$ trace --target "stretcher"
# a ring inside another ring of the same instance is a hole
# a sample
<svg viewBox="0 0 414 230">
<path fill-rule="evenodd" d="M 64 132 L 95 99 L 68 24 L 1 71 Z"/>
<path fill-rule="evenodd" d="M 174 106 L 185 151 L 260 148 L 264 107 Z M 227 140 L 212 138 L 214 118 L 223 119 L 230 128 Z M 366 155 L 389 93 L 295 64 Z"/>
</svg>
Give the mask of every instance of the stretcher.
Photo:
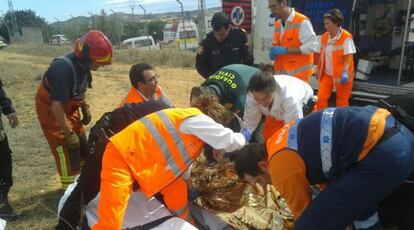
<svg viewBox="0 0 414 230">
<path fill-rule="evenodd" d="M 141 192 L 133 192 L 129 200 L 122 229 L 135 230 L 196 230 L 198 229 L 191 224 L 180 218 L 174 217 L 164 205 L 160 201 L 153 197 L 149 199 Z M 199 225 L 206 229 L 215 230 L 222 230 L 227 228 L 227 224 L 207 211 L 199 208 L 195 205 L 190 205 L 190 209 L 194 217 Z M 88 227 L 90 228 L 97 223 L 98 219 L 97 212 L 97 208 L 99 201 L 99 193 L 98 196 L 94 199 L 85 207 L 84 211 Z M 58 215 L 67 198 L 76 185 L 76 182 L 69 186 L 59 203 L 58 208 Z"/>
<path fill-rule="evenodd" d="M 139 227 L 160 219 L 165 219 L 165 221 L 150 229 L 157 230 L 169 230 L 173 229 L 180 230 L 198 230 L 194 226 L 180 218 L 174 217 L 172 215 L 164 205 L 159 202 L 156 198 L 147 199 L 143 193 L 139 192 L 133 192 L 129 200 L 122 229 L 139 229 Z M 99 195 L 94 199 L 85 207 L 84 211 L 88 226 L 90 228 L 97 223 L 98 219 L 97 212 L 97 208 L 99 200 Z M 58 214 L 72 191 L 76 185 L 76 182 L 70 185 L 59 202 L 58 209 Z M 172 218 L 165 218 L 170 217 Z"/>
<path fill-rule="evenodd" d="M 254 229 L 261 230 L 289 230 L 293 228 L 293 220 L 292 215 L 285 202 L 272 185 L 266 188 L 256 185 L 249 184 L 243 181 L 239 180 L 235 172 L 234 164 L 225 160 L 217 163 L 213 165 L 209 165 L 205 160 L 200 160 L 195 162 L 191 172 L 191 180 L 192 186 L 198 191 L 198 197 L 190 206 L 190 210 L 200 229 L 221 230 L 235 229 L 246 230 Z M 164 205 L 154 198 L 148 199 L 141 192 L 135 192 L 131 194 L 124 220 L 123 229 L 134 229 L 134 227 L 141 226 L 166 217 L 172 215 Z M 193 230 L 197 228 L 179 218 L 174 217 L 167 220 L 161 224 L 151 229 L 162 230 Z M 99 196 L 92 200 L 84 210 L 89 227 L 95 225 L 98 219 L 96 213 Z M 75 182 L 69 186 L 64 195 L 59 203 L 58 210 L 62 208 L 65 201 L 75 186 Z"/>
</svg>

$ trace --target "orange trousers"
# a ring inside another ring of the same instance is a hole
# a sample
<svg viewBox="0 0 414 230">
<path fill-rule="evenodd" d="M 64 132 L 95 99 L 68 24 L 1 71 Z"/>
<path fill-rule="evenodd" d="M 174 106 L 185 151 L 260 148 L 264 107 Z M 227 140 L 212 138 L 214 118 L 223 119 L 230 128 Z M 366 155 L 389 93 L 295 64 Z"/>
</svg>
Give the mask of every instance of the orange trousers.
<svg viewBox="0 0 414 230">
<path fill-rule="evenodd" d="M 66 189 L 75 180 L 75 176 L 80 173 L 81 166 L 81 162 L 86 157 L 87 151 L 87 144 L 86 135 L 82 125 L 78 109 L 80 104 L 72 99 L 70 99 L 64 106 L 66 116 L 70 127 L 78 136 L 80 140 L 80 153 L 71 153 L 66 146 L 65 143 L 63 131 L 53 114 L 51 110 L 51 103 L 49 94 L 41 84 L 38 90 L 35 100 L 37 116 L 41 127 L 53 155 L 63 188 Z"/>
<path fill-rule="evenodd" d="M 327 108 L 329 99 L 332 93 L 333 87 L 335 83 L 336 93 L 336 107 L 342 107 L 349 106 L 349 99 L 351 94 L 353 82 L 352 76 L 348 82 L 344 84 L 340 84 L 339 82 L 334 82 L 334 81 L 333 77 L 328 75 L 324 73 L 319 80 L 319 89 L 317 97 L 318 97 L 317 108 L 318 110 L 322 110 Z"/>
<path fill-rule="evenodd" d="M 118 152 L 114 146 L 109 142 L 104 153 L 102 165 L 101 178 L 101 183 L 100 200 L 98 206 L 98 214 L 99 220 L 97 224 L 92 227 L 92 230 L 117 230 L 122 228 L 123 220 L 132 189 L 132 185 L 135 179 L 133 179 L 139 175 L 134 175 L 129 168 L 127 163 Z M 186 220 L 191 223 L 193 222 L 188 206 L 188 196 L 187 185 L 184 179 L 178 178 L 168 185 L 162 190 L 159 192 L 164 196 L 164 201 L 167 207 L 173 214 Z"/>
<path fill-rule="evenodd" d="M 280 129 L 284 126 L 284 121 L 278 120 L 270 116 L 266 116 L 263 131 L 263 136 L 265 141 L 266 141 L 274 134 Z"/>
</svg>

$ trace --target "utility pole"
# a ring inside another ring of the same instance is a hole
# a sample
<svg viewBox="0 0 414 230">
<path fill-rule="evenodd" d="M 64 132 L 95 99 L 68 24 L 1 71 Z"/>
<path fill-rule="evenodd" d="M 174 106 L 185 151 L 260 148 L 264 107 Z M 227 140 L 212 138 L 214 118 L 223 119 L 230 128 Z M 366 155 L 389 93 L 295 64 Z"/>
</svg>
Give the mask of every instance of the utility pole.
<svg viewBox="0 0 414 230">
<path fill-rule="evenodd" d="M 92 18 L 93 29 L 96 29 L 95 15 L 90 12 L 88 12 L 89 16 L 90 14 Z"/>
<path fill-rule="evenodd" d="M 183 30 L 183 33 L 185 37 L 184 40 L 184 46 L 186 50 L 187 48 L 187 43 L 186 38 L 187 36 L 185 28 L 184 15 L 184 8 L 182 2 L 179 0 L 175 0 L 180 4 L 181 10 L 181 18 Z M 180 35 L 179 33 L 179 37 L 180 39 Z M 178 33 L 180 32 L 178 31 L 177 31 Z"/>
<path fill-rule="evenodd" d="M 118 48 L 121 49 L 121 41 L 120 37 L 119 28 L 120 24 L 119 26 L 118 14 L 112 9 L 109 10 L 115 15 L 116 27 L 116 31 L 118 43 Z"/>
<path fill-rule="evenodd" d="M 13 38 L 18 39 L 20 39 L 21 38 L 20 33 L 19 26 L 18 26 L 13 5 L 12 0 L 8 0 L 8 4 L 9 10 L 11 14 L 11 22 L 12 26 L 11 30 L 13 35 Z"/>
<path fill-rule="evenodd" d="M 148 41 L 149 39 L 149 35 L 148 24 L 147 13 L 145 8 L 140 4 L 138 6 L 144 11 L 144 15 L 146 27 L 146 34 Z M 152 43 L 150 46 L 148 46 L 150 52 L 151 47 Z"/>
<path fill-rule="evenodd" d="M 132 13 L 133 21 L 135 21 L 135 16 L 134 12 L 135 6 L 136 5 L 132 4 L 130 6 Z"/>
</svg>

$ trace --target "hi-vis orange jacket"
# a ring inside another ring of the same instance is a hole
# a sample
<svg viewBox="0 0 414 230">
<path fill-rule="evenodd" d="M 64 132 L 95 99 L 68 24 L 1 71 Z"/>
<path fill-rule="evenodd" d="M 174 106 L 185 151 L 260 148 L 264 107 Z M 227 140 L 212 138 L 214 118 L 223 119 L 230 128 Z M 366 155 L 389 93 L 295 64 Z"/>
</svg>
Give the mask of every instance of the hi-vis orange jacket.
<svg viewBox="0 0 414 230">
<path fill-rule="evenodd" d="M 129 91 L 128 93 L 120 104 L 119 107 L 123 107 L 125 104 L 134 103 L 141 103 L 145 101 L 145 99 L 137 90 L 137 89 L 132 87 Z M 162 90 L 160 86 L 157 86 L 155 93 L 156 98 L 160 98 L 162 95 Z"/>
<path fill-rule="evenodd" d="M 287 54 L 285 55 L 280 55 L 275 58 L 274 64 L 274 68 L 277 74 L 285 74 L 296 77 L 308 83 L 309 77 L 313 75 L 313 54 Z M 285 30 L 283 36 L 281 35 L 282 29 L 282 25 L 280 21 L 276 21 L 275 24 L 274 41 L 273 46 L 282 46 L 288 48 L 299 47 L 302 45 L 299 34 L 301 23 L 305 20 L 309 20 L 305 15 L 295 12 L 294 20 L 286 22 Z"/>
<path fill-rule="evenodd" d="M 187 109 L 167 109 L 149 115 L 137 121 L 110 139 L 110 141 L 118 151 L 129 167 L 134 177 L 138 182 L 142 191 L 149 197 L 153 196 L 180 176 L 200 154 L 204 145 L 204 141 L 193 135 L 183 134 L 178 131 L 181 123 L 187 118 L 193 116 L 202 114 L 201 111 L 195 108 Z"/>
<path fill-rule="evenodd" d="M 347 39 L 352 39 L 352 34 L 342 28 L 342 33 L 340 37 L 333 46 L 332 59 L 331 64 L 332 62 L 333 68 L 334 76 L 331 76 L 335 79 L 341 78 L 343 72 L 345 68 L 345 63 L 344 44 Z M 328 40 L 329 36 L 327 32 L 322 35 L 321 40 L 321 59 L 318 65 L 318 79 L 322 79 L 321 78 L 324 72 L 325 64 L 325 56 L 326 48 L 328 44 Z M 354 63 L 353 58 L 348 69 L 348 76 L 352 79 L 355 73 L 354 70 Z"/>
</svg>

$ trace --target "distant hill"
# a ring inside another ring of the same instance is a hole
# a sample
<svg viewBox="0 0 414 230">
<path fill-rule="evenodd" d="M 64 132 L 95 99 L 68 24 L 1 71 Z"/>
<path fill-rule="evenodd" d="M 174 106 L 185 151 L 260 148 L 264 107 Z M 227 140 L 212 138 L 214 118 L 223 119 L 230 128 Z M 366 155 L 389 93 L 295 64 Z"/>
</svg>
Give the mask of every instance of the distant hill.
<svg viewBox="0 0 414 230">
<path fill-rule="evenodd" d="M 105 11 L 109 19 L 120 20 L 124 23 L 129 22 L 146 20 L 145 19 L 143 14 L 133 14 L 120 12 L 115 14 L 109 11 Z M 48 25 L 60 27 L 61 26 L 71 25 L 75 23 L 78 24 L 88 24 L 92 23 L 92 17 L 82 16 L 78 16 L 80 17 L 75 17 L 64 21 L 60 21 L 51 23 Z M 174 18 L 179 19 L 181 16 L 181 12 L 165 12 L 167 13 L 149 14 L 147 15 L 149 20 L 159 20 L 172 19 Z M 195 19 L 199 16 L 197 10 L 190 11 L 184 11 L 187 18 Z M 212 13 L 216 12 L 221 11 L 221 7 L 214 7 L 207 10 L 208 13 Z M 96 17 L 101 16 L 100 14 L 97 14 Z"/>
</svg>

